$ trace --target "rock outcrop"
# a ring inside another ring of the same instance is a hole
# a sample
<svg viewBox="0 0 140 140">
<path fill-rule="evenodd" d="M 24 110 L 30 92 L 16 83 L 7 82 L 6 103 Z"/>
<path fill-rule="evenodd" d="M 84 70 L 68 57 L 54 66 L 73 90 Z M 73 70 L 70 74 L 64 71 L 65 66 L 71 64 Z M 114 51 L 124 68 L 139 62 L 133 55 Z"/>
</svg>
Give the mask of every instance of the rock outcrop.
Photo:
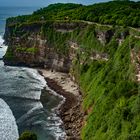
<svg viewBox="0 0 140 140">
<path fill-rule="evenodd" d="M 49 23 L 41 22 L 37 22 L 39 23 L 25 24 L 20 25 L 16 24 L 10 25 L 8 22 L 6 25 L 6 29 L 4 39 L 5 37 L 5 43 L 9 46 L 6 54 L 4 57 L 4 63 L 7 65 L 25 66 L 36 67 L 42 67 L 58 71 L 65 72 L 69 72 L 73 59 L 76 58 L 78 50 L 80 50 L 83 55 L 85 51 L 85 50 L 81 48 L 79 43 L 74 41 L 69 38 L 68 38 L 64 43 L 62 39 L 62 44 L 66 45 L 62 48 L 61 49 L 61 44 L 55 44 L 57 43 L 57 39 L 55 40 L 56 42 L 50 40 L 54 37 L 52 32 L 52 38 L 50 36 L 49 38 L 49 31 L 59 34 L 66 37 L 70 34 L 77 31 L 78 30 L 82 31 L 83 30 L 89 26 L 95 26 L 93 25 L 88 25 L 87 23 L 81 22 L 53 22 Z M 112 30 L 110 29 L 109 29 L 105 31 L 96 30 L 95 36 L 102 44 L 106 44 L 111 39 L 114 34 Z M 102 59 L 107 59 L 107 54 L 102 54 L 96 53 L 95 57 L 104 55 L 106 56 Z M 94 60 L 93 53 L 97 52 L 91 52 L 90 56 L 91 60 Z M 65 53 L 61 52 L 61 51 L 65 49 L 66 49 Z"/>
<path fill-rule="evenodd" d="M 71 53 L 67 53 L 67 55 L 61 54 L 56 50 L 52 44 L 50 44 L 47 35 L 43 36 L 41 32 L 43 25 L 43 23 L 34 23 L 36 24 L 28 25 L 23 25 L 19 27 L 18 25 L 8 25 L 7 24 L 4 39 L 5 37 L 5 42 L 9 47 L 7 52 L 5 56 L 4 57 L 4 63 L 7 65 L 29 66 L 32 67 L 42 67 L 63 72 L 69 72 L 70 67 L 73 57 L 69 55 Z M 74 30 L 78 27 L 77 23 L 52 23 L 51 28 L 57 32 L 59 32 L 62 34 L 73 31 Z M 68 50 L 72 51 L 70 46 L 74 45 L 67 42 Z M 81 25 L 84 27 L 85 25 L 86 24 Z"/>
</svg>

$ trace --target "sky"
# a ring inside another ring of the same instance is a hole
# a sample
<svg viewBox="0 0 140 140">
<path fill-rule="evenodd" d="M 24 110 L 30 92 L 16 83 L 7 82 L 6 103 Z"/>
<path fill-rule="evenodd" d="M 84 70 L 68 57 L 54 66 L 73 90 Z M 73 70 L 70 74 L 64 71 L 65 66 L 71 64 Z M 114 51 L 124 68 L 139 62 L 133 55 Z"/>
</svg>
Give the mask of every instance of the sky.
<svg viewBox="0 0 140 140">
<path fill-rule="evenodd" d="M 44 7 L 52 3 L 81 3 L 86 5 L 95 3 L 100 2 L 105 2 L 110 0 L 0 0 L 0 4 L 1 8 L 3 6 L 8 6 L 6 7 L 13 6 L 20 6 L 25 7 L 23 6 L 36 7 Z"/>
</svg>

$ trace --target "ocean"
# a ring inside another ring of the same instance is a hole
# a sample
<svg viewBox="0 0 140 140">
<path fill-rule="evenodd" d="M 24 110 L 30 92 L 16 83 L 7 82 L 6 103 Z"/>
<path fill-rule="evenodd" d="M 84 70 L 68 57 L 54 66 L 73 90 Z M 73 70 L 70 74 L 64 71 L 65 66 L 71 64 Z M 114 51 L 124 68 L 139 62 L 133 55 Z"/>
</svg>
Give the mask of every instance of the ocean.
<svg viewBox="0 0 140 140">
<path fill-rule="evenodd" d="M 14 140 L 18 139 L 19 135 L 23 132 L 27 130 L 31 131 L 37 134 L 38 140 L 64 140 L 65 134 L 62 123 L 61 119 L 55 114 L 54 108 L 57 107 L 62 100 L 62 98 L 58 96 L 55 96 L 46 91 L 49 89 L 46 84 L 45 78 L 41 76 L 36 69 L 21 67 L 17 67 L 5 66 L 1 59 L 5 53 L 7 48 L 3 43 L 4 43 L 3 37 L 5 28 L 5 24 L 6 18 L 13 16 L 29 14 L 38 8 L 24 7 L 0 7 L 0 140 Z M 40 97 L 43 89 L 45 95 L 47 98 L 46 104 L 40 101 Z"/>
</svg>

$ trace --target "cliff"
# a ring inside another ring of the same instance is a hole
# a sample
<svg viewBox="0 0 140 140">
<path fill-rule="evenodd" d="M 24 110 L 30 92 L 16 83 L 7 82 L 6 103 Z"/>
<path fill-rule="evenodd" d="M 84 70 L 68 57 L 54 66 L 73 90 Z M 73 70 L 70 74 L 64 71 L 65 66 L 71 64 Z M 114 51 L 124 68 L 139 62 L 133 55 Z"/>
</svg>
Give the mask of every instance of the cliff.
<svg viewBox="0 0 140 140">
<path fill-rule="evenodd" d="M 6 54 L 4 57 L 4 63 L 8 65 L 22 65 L 47 68 L 53 70 L 65 72 L 70 74 L 72 79 L 78 83 L 83 97 L 82 108 L 84 111 L 85 116 L 83 122 L 82 121 L 83 127 L 81 133 L 81 138 L 84 140 L 99 140 L 109 139 L 118 140 L 139 139 L 140 135 L 139 123 L 140 123 L 139 117 L 140 113 L 139 94 L 139 67 L 140 61 L 139 56 L 140 50 L 139 46 L 140 42 L 140 33 L 138 29 L 119 26 L 112 26 L 96 24 L 91 22 L 67 20 L 55 21 L 48 21 L 44 21 L 16 23 L 7 21 L 5 36 L 5 43 L 9 46 Z"/>
<path fill-rule="evenodd" d="M 78 23 L 55 22 L 39 22 L 41 23 L 37 23 L 18 25 L 16 24 L 12 25 L 8 25 L 7 24 L 4 39 L 5 37 L 5 42 L 9 47 L 4 59 L 5 64 L 10 65 L 28 66 L 35 67 L 41 67 L 54 69 L 59 71 L 68 72 L 73 58 L 73 53 L 69 53 L 75 50 L 76 49 L 71 47 L 76 44 L 71 40 L 71 39 L 67 37 L 67 34 L 72 34 L 73 31 L 78 29 L 79 28 L 84 28 L 86 25 L 83 23 L 78 24 Z M 56 38 L 60 35 L 60 39 Z M 59 44 L 55 44 L 57 40 Z"/>
<path fill-rule="evenodd" d="M 8 46 L 9 46 L 6 54 L 4 57 L 4 63 L 7 65 L 29 66 L 34 67 L 42 67 L 58 71 L 67 72 L 69 72 L 72 62 L 75 58 L 79 49 L 80 50 L 82 54 L 86 52 L 85 48 L 80 48 L 80 38 L 77 40 L 76 38 L 81 34 L 85 32 L 90 28 L 94 30 L 93 31 L 99 41 L 103 46 L 110 40 L 113 35 L 114 34 L 112 30 L 108 28 L 107 30 L 103 31 L 99 30 L 97 26 L 95 25 L 88 25 L 88 23 L 82 22 L 69 22 L 65 21 L 57 22 L 51 22 L 47 21 L 49 22 L 40 22 L 29 24 L 24 24 L 20 25 L 16 24 L 8 24 L 6 27 L 5 36 L 4 34 L 5 42 Z M 91 55 L 91 59 L 93 59 L 97 57 L 103 57 L 107 60 L 107 54 L 105 54 L 93 52 L 94 53 L 89 55 Z"/>
</svg>

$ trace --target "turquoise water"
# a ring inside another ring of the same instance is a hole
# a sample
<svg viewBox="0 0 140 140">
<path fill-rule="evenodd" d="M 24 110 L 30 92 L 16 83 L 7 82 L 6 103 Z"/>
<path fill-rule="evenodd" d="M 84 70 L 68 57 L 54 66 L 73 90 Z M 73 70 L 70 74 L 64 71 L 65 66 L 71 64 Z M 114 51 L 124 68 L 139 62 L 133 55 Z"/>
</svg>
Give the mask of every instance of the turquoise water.
<svg viewBox="0 0 140 140">
<path fill-rule="evenodd" d="M 4 66 L 3 62 L 4 61 L 0 60 L 0 140 L 16 140 L 19 134 L 26 130 L 29 130 L 36 133 L 38 137 L 38 140 L 59 140 L 59 139 L 63 140 L 65 136 L 65 132 L 64 132 L 61 119 L 57 116 L 53 110 L 62 100 L 62 98 L 53 95 L 47 92 L 49 88 L 46 86 L 46 82 L 42 76 L 34 69 L 21 67 L 16 67 Z M 15 7 L 11 8 L 1 7 L 0 10 L 0 47 L 1 45 L 0 52 L 0 58 L 2 58 L 6 51 L 7 47 L 3 44 L 4 40 L 2 38 L 4 32 L 5 24 L 5 18 L 12 16 L 32 13 L 36 8 L 28 8 L 22 7 L 19 8 Z M 46 103 L 41 103 L 40 98 L 42 89 L 47 89 L 43 92 L 47 99 Z M 2 117 L 10 121 L 1 120 Z M 3 113 L 3 107 L 6 110 Z M 2 133 L 7 131 L 10 133 Z M 11 124 L 13 124 L 12 126 L 11 128 Z"/>
</svg>

